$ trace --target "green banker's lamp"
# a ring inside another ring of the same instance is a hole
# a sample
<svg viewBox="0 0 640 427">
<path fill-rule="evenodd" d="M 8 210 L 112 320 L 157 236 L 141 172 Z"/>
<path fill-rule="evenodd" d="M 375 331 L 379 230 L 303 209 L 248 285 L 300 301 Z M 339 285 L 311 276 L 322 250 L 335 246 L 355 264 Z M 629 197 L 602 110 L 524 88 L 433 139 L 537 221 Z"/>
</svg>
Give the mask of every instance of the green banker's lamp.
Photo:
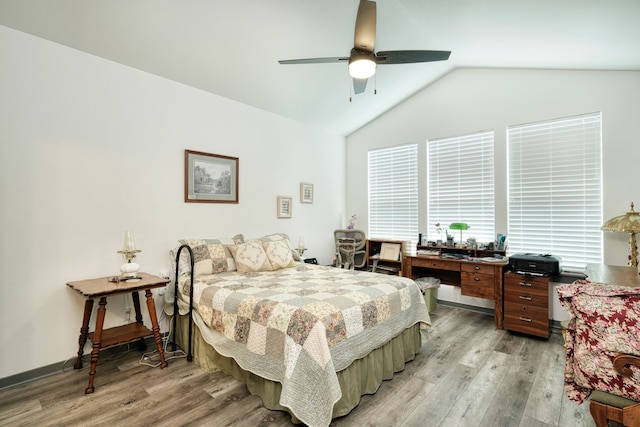
<svg viewBox="0 0 640 427">
<path fill-rule="evenodd" d="M 450 230 L 460 230 L 460 244 L 462 247 L 462 231 L 467 230 L 470 228 L 468 224 L 464 223 L 451 223 L 449 227 Z"/>
</svg>

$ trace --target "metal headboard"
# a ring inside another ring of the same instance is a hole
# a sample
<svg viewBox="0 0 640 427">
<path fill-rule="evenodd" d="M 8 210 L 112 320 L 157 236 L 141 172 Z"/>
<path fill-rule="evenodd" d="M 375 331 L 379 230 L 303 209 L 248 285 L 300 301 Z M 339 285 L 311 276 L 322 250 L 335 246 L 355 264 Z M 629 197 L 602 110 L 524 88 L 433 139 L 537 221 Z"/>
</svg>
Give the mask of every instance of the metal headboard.
<svg viewBox="0 0 640 427">
<path fill-rule="evenodd" d="M 188 340 L 187 361 L 192 361 L 192 324 L 193 296 L 194 259 L 193 252 L 190 246 L 186 244 L 182 244 L 179 248 L 176 255 L 176 262 L 175 279 L 174 294 L 173 317 L 173 334 L 172 351 L 176 351 L 176 334 L 177 318 L 179 314 L 178 309 L 178 290 L 179 268 L 181 251 L 186 248 L 188 250 L 190 259 L 190 281 L 189 304 Z"/>
</svg>

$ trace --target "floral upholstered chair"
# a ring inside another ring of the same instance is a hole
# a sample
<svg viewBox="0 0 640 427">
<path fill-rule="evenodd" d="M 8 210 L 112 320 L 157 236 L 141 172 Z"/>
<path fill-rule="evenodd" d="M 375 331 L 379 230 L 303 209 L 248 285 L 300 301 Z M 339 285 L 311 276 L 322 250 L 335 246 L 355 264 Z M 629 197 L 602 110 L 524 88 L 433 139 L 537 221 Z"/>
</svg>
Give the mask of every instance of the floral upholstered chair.
<svg viewBox="0 0 640 427">
<path fill-rule="evenodd" d="M 557 290 L 561 305 L 571 316 L 567 326 L 565 338 L 566 361 L 565 368 L 565 387 L 568 397 L 580 404 L 590 397 L 590 410 L 597 427 L 607 426 L 609 420 L 628 426 L 640 426 L 640 288 L 619 286 L 581 280 L 569 285 L 558 286 Z"/>
</svg>

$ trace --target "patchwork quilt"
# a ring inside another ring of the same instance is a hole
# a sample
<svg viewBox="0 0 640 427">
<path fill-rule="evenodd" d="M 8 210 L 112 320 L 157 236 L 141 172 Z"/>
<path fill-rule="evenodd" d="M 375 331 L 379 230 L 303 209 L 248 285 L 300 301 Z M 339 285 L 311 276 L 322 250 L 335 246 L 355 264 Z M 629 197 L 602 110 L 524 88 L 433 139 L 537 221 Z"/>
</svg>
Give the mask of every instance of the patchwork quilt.
<svg viewBox="0 0 640 427">
<path fill-rule="evenodd" d="M 636 366 L 631 367 L 633 374 L 632 378 L 626 378 L 618 374 L 613 367 L 613 358 L 619 354 L 627 354 L 640 355 L 640 288 L 616 286 L 582 280 L 570 285 L 559 285 L 557 289 L 562 307 L 571 315 L 565 340 L 566 359 L 564 379 L 566 392 L 570 399 L 580 403 L 588 398 L 592 390 L 604 391 L 633 400 L 640 401 L 640 371 Z"/>
<path fill-rule="evenodd" d="M 281 405 L 289 408 L 301 420 L 309 425 L 329 425 L 333 406 L 342 396 L 336 373 L 384 344 L 407 328 L 418 323 L 425 329 L 430 325 L 430 319 L 422 294 L 413 280 L 401 277 L 308 264 L 300 264 L 295 267 L 252 273 L 228 272 L 195 277 L 193 286 L 194 318 L 205 338 L 221 355 L 234 358 L 241 367 L 262 377 L 282 384 Z M 179 283 L 181 301 L 188 304 L 189 292 L 189 277 L 182 277 Z"/>
</svg>

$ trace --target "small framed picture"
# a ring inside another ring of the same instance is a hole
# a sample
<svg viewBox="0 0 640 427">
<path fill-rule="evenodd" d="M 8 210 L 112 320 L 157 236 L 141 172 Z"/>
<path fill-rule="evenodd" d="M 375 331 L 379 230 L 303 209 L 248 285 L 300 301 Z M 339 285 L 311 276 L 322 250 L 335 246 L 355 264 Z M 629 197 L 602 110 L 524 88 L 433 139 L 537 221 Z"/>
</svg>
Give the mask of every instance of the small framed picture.
<svg viewBox="0 0 640 427">
<path fill-rule="evenodd" d="M 292 198 L 290 197 L 278 196 L 277 201 L 277 218 L 292 218 Z"/>
<path fill-rule="evenodd" d="M 300 199 L 301 203 L 309 203 L 309 204 L 313 203 L 313 196 L 314 188 L 313 184 L 309 183 L 300 183 Z"/>
</svg>

